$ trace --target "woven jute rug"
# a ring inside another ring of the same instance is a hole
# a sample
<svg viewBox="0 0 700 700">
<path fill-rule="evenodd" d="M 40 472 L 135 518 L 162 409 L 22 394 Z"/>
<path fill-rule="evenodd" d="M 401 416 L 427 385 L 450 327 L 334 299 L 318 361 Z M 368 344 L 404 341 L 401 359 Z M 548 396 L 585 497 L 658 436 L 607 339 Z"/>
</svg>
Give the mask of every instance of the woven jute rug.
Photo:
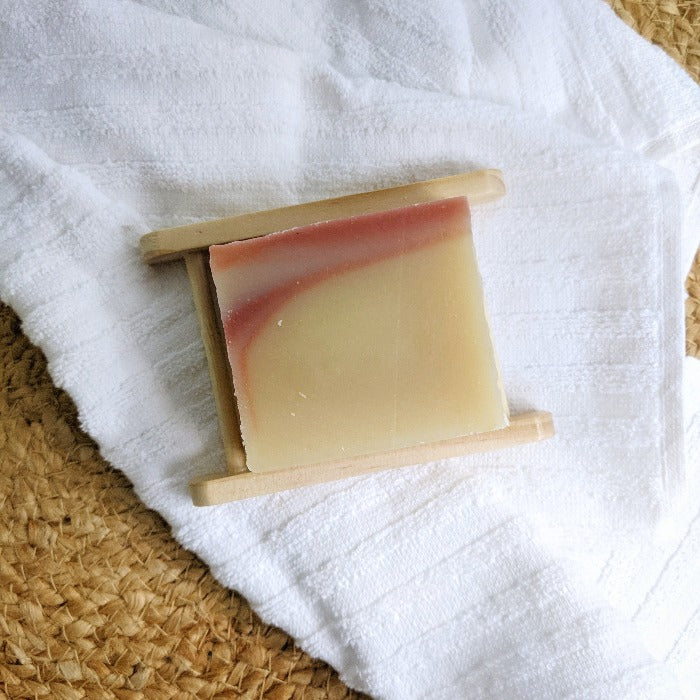
<svg viewBox="0 0 700 700">
<path fill-rule="evenodd" d="M 171 537 L 164 521 L 137 500 L 126 478 L 101 459 L 95 443 L 79 429 L 76 410 L 69 397 L 52 386 L 42 354 L 23 336 L 18 318 L 7 306 L 0 309 L 0 696 L 63 698 L 137 698 L 208 697 L 276 700 L 362 697 L 343 686 L 333 669 L 301 652 L 284 632 L 261 623 L 241 597 L 220 587 L 197 558 L 180 547 Z M 697 0 L 664 1 L 614 0 L 611 4 L 624 21 L 668 51 L 696 80 L 700 80 L 700 6 Z M 687 353 L 700 356 L 700 255 L 687 282 Z"/>
</svg>

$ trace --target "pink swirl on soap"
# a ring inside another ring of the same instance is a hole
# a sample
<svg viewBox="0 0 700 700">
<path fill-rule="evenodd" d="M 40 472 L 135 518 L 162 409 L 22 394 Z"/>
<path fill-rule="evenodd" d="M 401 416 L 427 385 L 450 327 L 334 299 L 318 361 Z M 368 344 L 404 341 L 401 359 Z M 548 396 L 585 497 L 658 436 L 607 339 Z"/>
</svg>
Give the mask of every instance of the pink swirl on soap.
<svg viewBox="0 0 700 700">
<path fill-rule="evenodd" d="M 456 197 L 382 212 L 323 222 L 253 238 L 210 247 L 210 263 L 215 279 L 222 273 L 239 274 L 242 282 L 228 299 L 222 282 L 216 284 L 229 357 L 239 400 L 245 400 L 241 392 L 248 394 L 247 356 L 251 343 L 280 308 L 298 294 L 334 276 L 451 238 L 468 233 L 469 209 L 466 197 Z"/>
</svg>

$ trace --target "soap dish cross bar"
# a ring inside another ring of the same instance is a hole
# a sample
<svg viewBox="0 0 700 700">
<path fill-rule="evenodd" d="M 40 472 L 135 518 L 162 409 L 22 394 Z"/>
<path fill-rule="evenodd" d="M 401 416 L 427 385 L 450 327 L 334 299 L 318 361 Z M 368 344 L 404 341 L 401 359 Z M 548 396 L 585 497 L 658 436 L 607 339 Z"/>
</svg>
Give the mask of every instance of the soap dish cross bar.
<svg viewBox="0 0 700 700">
<path fill-rule="evenodd" d="M 213 505 L 378 471 L 474 453 L 490 451 L 549 438 L 554 434 L 552 415 L 544 411 L 532 411 L 513 416 L 506 428 L 380 453 L 269 472 L 251 472 L 247 468 L 233 383 L 215 290 L 208 258 L 208 249 L 212 245 L 247 239 L 320 222 L 385 211 L 404 206 L 463 196 L 473 205 L 494 200 L 506 194 L 501 171 L 489 169 L 367 192 L 151 232 L 140 238 L 143 261 L 152 264 L 184 258 L 190 281 L 207 360 L 225 453 L 227 473 L 196 480 L 190 485 L 193 504 L 200 506 Z"/>
</svg>

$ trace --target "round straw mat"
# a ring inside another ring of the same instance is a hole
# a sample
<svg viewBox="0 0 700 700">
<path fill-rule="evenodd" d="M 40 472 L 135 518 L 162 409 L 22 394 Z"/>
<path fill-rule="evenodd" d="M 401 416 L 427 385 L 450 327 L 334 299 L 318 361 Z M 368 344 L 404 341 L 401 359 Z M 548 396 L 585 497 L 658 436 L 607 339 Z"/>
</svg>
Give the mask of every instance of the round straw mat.
<svg viewBox="0 0 700 700">
<path fill-rule="evenodd" d="M 137 698 L 208 697 L 276 700 L 362 697 L 344 687 L 333 670 L 301 652 L 284 632 L 260 623 L 243 598 L 218 586 L 200 560 L 173 541 L 163 520 L 137 500 L 126 478 L 101 459 L 94 443 L 79 429 L 75 408 L 68 395 L 52 386 L 42 354 L 22 335 L 19 320 L 7 306 L 0 311 L 0 696 L 64 698 Z M 613 0 L 614 11 L 646 37 L 662 46 L 700 80 L 700 9 L 696 0 L 663 1 Z M 700 256 L 688 279 L 687 352 L 700 357 Z"/>
</svg>

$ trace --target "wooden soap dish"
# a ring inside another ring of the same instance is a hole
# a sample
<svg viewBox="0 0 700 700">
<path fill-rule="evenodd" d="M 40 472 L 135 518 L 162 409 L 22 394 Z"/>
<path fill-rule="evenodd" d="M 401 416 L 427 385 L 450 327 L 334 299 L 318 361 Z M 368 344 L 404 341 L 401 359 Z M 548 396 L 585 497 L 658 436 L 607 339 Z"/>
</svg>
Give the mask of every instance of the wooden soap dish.
<svg viewBox="0 0 700 700">
<path fill-rule="evenodd" d="M 499 170 L 483 170 L 380 190 L 302 204 L 151 232 L 141 238 L 141 250 L 144 261 L 152 264 L 184 258 L 190 280 L 206 354 L 225 452 L 228 474 L 214 476 L 193 482 L 191 488 L 193 503 L 198 506 L 213 505 L 378 471 L 472 453 L 483 452 L 546 439 L 555 434 L 551 414 L 541 411 L 533 411 L 511 417 L 509 426 L 503 429 L 383 453 L 265 473 L 250 472 L 246 466 L 246 457 L 240 432 L 238 413 L 224 336 L 208 258 L 208 246 L 241 240 L 318 222 L 377 212 L 452 197 L 467 196 L 470 205 L 494 200 L 504 195 L 506 190 Z"/>
</svg>

